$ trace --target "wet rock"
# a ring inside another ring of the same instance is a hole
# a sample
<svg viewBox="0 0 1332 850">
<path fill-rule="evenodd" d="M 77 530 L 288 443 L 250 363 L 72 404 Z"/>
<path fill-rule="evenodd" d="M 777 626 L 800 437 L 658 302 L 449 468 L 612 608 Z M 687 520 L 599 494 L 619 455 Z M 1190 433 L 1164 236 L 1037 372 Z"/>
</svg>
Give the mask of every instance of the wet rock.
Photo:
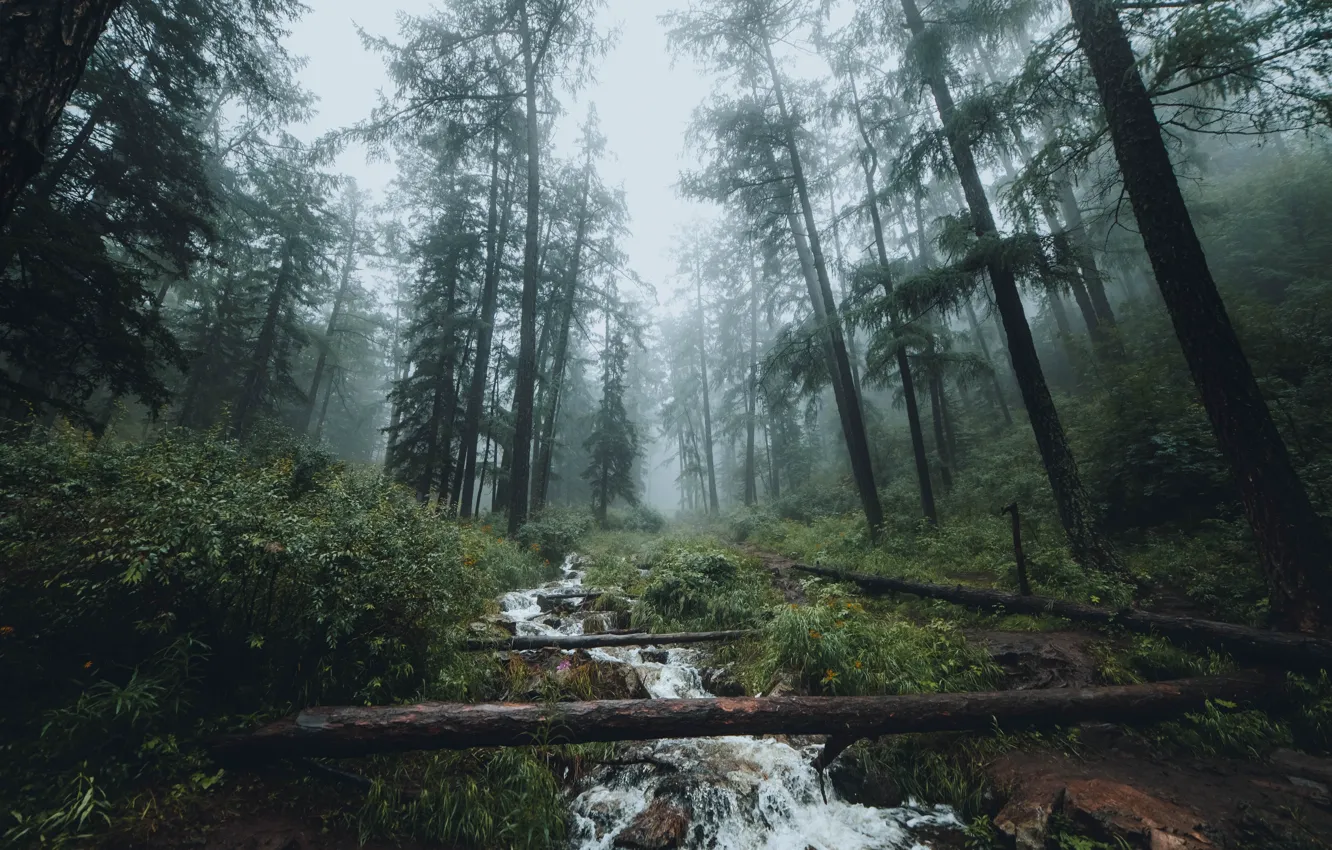
<svg viewBox="0 0 1332 850">
<path fill-rule="evenodd" d="M 541 610 L 546 613 L 557 612 L 567 612 L 572 610 L 577 599 L 552 598 L 545 596 L 538 596 L 536 601 Z"/>
<path fill-rule="evenodd" d="M 903 800 L 900 791 L 891 780 L 871 775 L 862 762 L 854 753 L 845 753 L 826 769 L 826 777 L 839 796 L 848 802 L 870 807 L 889 808 L 899 806 Z"/>
<path fill-rule="evenodd" d="M 682 807 L 664 800 L 656 800 L 641 813 L 622 831 L 613 840 L 613 847 L 637 850 L 669 850 L 680 847 L 686 837 L 690 823 L 690 814 Z"/>
<path fill-rule="evenodd" d="M 488 630 L 492 632 L 497 631 L 501 631 L 509 635 L 515 635 L 517 630 L 517 626 L 515 622 L 506 619 L 502 616 L 497 614 L 484 617 L 481 624 L 472 624 L 473 626 L 482 625 Z"/>
<path fill-rule="evenodd" d="M 1017 850 L 1044 850 L 1050 818 L 1062 801 L 1065 785 L 1057 778 L 1045 776 L 1029 778 L 1013 791 L 1006 804 L 993 821 L 996 829 L 1012 841 Z"/>
<path fill-rule="evenodd" d="M 640 656 L 644 662 L 651 663 L 664 664 L 668 663 L 669 650 L 661 649 L 644 649 L 640 651 Z"/>
<path fill-rule="evenodd" d="M 1212 845 L 1200 832 L 1201 817 L 1194 811 L 1147 794 L 1131 786 L 1103 779 L 1070 780 L 1064 791 L 1063 812 L 1070 820 L 1093 836 L 1109 842 L 1121 839 L 1145 850 L 1201 850 Z"/>
<path fill-rule="evenodd" d="M 563 675 L 586 675 L 595 699 L 636 699 L 647 698 L 649 694 L 643 682 L 634 668 L 627 664 L 604 661 L 593 658 L 582 650 L 574 655 L 574 663 L 565 671 Z"/>
<path fill-rule="evenodd" d="M 702 671 L 701 675 L 703 684 L 709 693 L 723 697 L 741 697 L 746 695 L 745 688 L 735 677 L 731 670 L 727 668 L 709 668 Z"/>
<path fill-rule="evenodd" d="M 587 615 L 582 621 L 584 634 L 601 634 L 615 629 L 614 616 L 613 612 L 600 612 Z"/>
<path fill-rule="evenodd" d="M 778 672 L 770 681 L 767 687 L 758 696 L 771 697 L 788 696 L 796 693 L 796 689 L 789 676 L 785 673 Z"/>
<path fill-rule="evenodd" d="M 1271 763 L 1293 778 L 1310 780 L 1327 785 L 1332 785 L 1332 759 L 1316 757 L 1288 749 L 1277 749 L 1271 756 Z"/>
</svg>

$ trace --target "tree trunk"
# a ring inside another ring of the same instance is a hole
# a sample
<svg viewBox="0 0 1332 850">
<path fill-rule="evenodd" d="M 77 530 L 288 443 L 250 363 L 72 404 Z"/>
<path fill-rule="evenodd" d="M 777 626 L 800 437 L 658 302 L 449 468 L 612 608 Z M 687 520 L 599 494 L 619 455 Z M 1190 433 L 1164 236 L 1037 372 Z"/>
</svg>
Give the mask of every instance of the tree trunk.
<svg viewBox="0 0 1332 850">
<path fill-rule="evenodd" d="M 289 240 L 283 245 L 283 255 L 274 286 L 270 294 L 264 322 L 257 341 L 250 368 L 235 410 L 232 428 L 234 435 L 240 437 L 246 434 L 255 413 L 263 401 L 263 395 L 267 385 L 269 363 L 277 346 L 278 324 L 282 308 L 287 299 L 287 287 L 293 271 L 292 247 Z"/>
<path fill-rule="evenodd" d="M 952 465 L 945 433 L 941 400 L 940 395 L 940 381 L 936 375 L 930 375 L 927 384 L 930 399 L 933 430 L 937 453 L 940 460 L 939 467 L 941 482 L 945 491 L 951 491 L 953 485 L 952 470 Z"/>
<path fill-rule="evenodd" d="M 839 295 L 844 305 L 847 298 L 845 263 L 843 255 L 839 224 L 834 199 L 830 193 L 829 198 L 831 222 L 839 283 Z M 846 341 L 852 376 L 852 383 L 858 398 L 863 399 L 860 369 L 860 355 L 854 328 L 848 325 L 846 329 Z"/>
<path fill-rule="evenodd" d="M 1094 254 L 1090 238 L 1087 232 L 1081 210 L 1070 182 L 1066 179 L 1060 182 L 1062 215 L 1082 272 L 1087 291 L 1099 324 L 1104 327 L 1113 344 L 1117 323 L 1107 297 L 1102 276 Z"/>
<path fill-rule="evenodd" d="M 873 696 L 615 700 L 545 704 L 490 704 L 426 703 L 398 706 L 314 707 L 246 734 L 228 736 L 215 742 L 211 752 L 220 765 L 242 766 L 283 758 L 316 757 L 358 757 L 385 752 L 623 741 L 742 735 L 831 735 L 853 740 L 891 734 L 1068 726 L 1090 720 L 1145 724 L 1200 710 L 1212 699 L 1248 703 L 1272 697 L 1272 688 L 1259 675 L 1238 674 L 1140 685 L 970 693 Z"/>
<path fill-rule="evenodd" d="M 751 265 L 750 333 L 749 348 L 750 362 L 746 398 L 745 496 L 745 504 L 750 507 L 758 502 L 758 496 L 756 445 L 756 430 L 758 383 L 757 322 L 759 303 L 759 276 Z"/>
<path fill-rule="evenodd" d="M 1332 618 L 1332 571 L 1327 562 L 1332 546 L 1297 474 L 1226 312 L 1179 187 L 1150 99 L 1136 67 L 1134 54 L 1114 7 L 1098 0 L 1069 0 L 1073 19 L 1097 84 L 1120 169 L 1162 295 L 1221 448 L 1230 463 L 1240 489 L 1245 511 L 1258 543 L 1270 591 L 1273 612 L 1285 627 L 1305 631 L 1324 631 Z"/>
<path fill-rule="evenodd" d="M 833 296 L 810 199 L 810 194 L 795 136 L 793 121 L 787 109 L 782 81 L 772 53 L 770 41 L 764 41 L 765 57 L 780 115 L 793 183 L 808 236 L 808 251 L 815 274 L 816 284 L 812 297 L 816 315 L 824 326 L 832 356 L 829 361 L 830 372 L 837 377 L 833 385 L 853 474 L 866 518 L 870 540 L 877 540 L 883 516 L 874 476 L 859 396 L 856 390 L 843 335 L 838 308 Z"/>
<path fill-rule="evenodd" d="M 349 292 L 357 243 L 356 218 L 356 208 L 354 205 L 349 226 L 349 235 L 339 284 L 317 360 L 299 430 L 302 435 L 308 433 L 327 361 L 329 351 L 345 301 Z"/>
<path fill-rule="evenodd" d="M 428 502 L 434 484 L 435 468 L 439 461 L 440 433 L 448 403 L 447 395 L 453 390 L 453 351 L 450 340 L 441 338 L 432 390 L 431 411 L 427 427 L 425 460 L 417 488 L 418 501 Z M 458 270 L 455 263 L 451 263 L 448 269 L 449 281 L 446 302 L 446 315 L 451 318 L 454 314 L 458 279 Z M 449 451 L 446 444 L 443 451 Z"/>
<path fill-rule="evenodd" d="M 1216 649 L 1230 654 L 1237 662 L 1263 665 L 1316 674 L 1321 670 L 1332 670 L 1332 641 L 1303 634 L 1271 631 L 1213 621 L 1151 613 L 1131 608 L 1109 609 L 1044 597 L 1019 595 L 958 585 L 939 585 L 844 571 L 826 567 L 794 564 L 791 568 L 858 585 L 872 595 L 904 593 L 942 600 L 976 609 L 1014 614 L 1047 615 L 1120 628 L 1139 634 L 1154 634 L 1192 647 Z"/>
<path fill-rule="evenodd" d="M 540 450 L 538 456 L 536 471 L 537 477 L 533 492 L 533 511 L 539 511 L 545 506 L 548 495 L 553 462 L 553 453 L 558 413 L 568 361 L 568 352 L 573 315 L 575 311 L 578 281 L 588 225 L 588 204 L 592 164 L 590 152 L 584 167 L 583 183 L 577 215 L 574 247 L 560 303 L 560 323 L 550 376 L 550 387 L 545 408 Z"/>
<path fill-rule="evenodd" d="M 989 364 L 992 381 L 992 387 L 996 401 L 1001 410 L 1006 425 L 1012 425 L 1013 421 L 1011 413 L 1007 403 L 999 376 L 997 366 L 991 354 L 988 344 L 972 303 L 968 300 L 965 308 L 969 324 L 985 361 Z"/>
<path fill-rule="evenodd" d="M 524 59 L 527 149 L 527 199 L 523 278 L 520 308 L 519 348 L 514 387 L 514 436 L 510 450 L 508 490 L 509 508 L 507 527 L 509 535 L 514 536 L 527 520 L 536 374 L 536 318 L 538 289 L 540 188 L 540 130 L 537 103 L 537 72 L 532 33 L 525 2 L 518 5 Z"/>
<path fill-rule="evenodd" d="M 708 511 L 711 515 L 719 515 L 720 511 L 715 472 L 713 438 L 710 404 L 710 393 L 707 366 L 706 339 L 706 321 L 701 294 L 702 278 L 700 270 L 696 281 L 699 316 L 698 336 L 703 410 L 704 443 L 707 477 Z"/>
<path fill-rule="evenodd" d="M 0 231 L 4 228 L 23 190 L 41 169 L 49 141 L 99 39 L 122 0 L 3 0 L 0 4 Z"/>
<path fill-rule="evenodd" d="M 322 437 L 322 432 L 324 427 L 331 398 L 334 392 L 334 387 L 337 375 L 337 367 L 330 371 L 328 384 L 316 423 L 313 438 L 316 443 L 320 441 Z"/>
<path fill-rule="evenodd" d="M 507 237 L 512 208 L 512 170 L 507 172 L 504 181 L 502 213 L 497 210 L 499 203 L 500 131 L 497 127 L 492 144 L 491 183 L 487 219 L 485 268 L 481 302 L 481 323 L 478 331 L 476 359 L 468 392 L 468 401 L 461 441 L 464 458 L 460 503 L 460 516 L 464 518 L 472 515 L 473 492 L 477 475 L 477 444 L 485 401 L 497 307 L 501 260 Z"/>
<path fill-rule="evenodd" d="M 1083 567 L 1108 572 L 1123 572 L 1122 566 L 1096 526 L 1091 504 L 1081 482 L 1077 468 L 1042 371 L 1013 271 L 999 259 L 988 263 L 990 280 L 1008 340 L 1008 351 L 1073 556 Z M 977 234 L 981 236 L 997 235 L 997 230 L 969 142 L 958 125 L 951 93 L 939 66 L 924 69 L 940 115 Z M 908 27 L 916 39 L 925 37 L 925 25 L 914 0 L 901 0 Z"/>
<path fill-rule="evenodd" d="M 914 380 L 905 344 L 898 344 L 895 355 L 903 390 L 923 515 L 933 525 L 937 525 L 938 519 Z M 878 197 L 875 176 L 878 168 L 877 151 L 863 123 L 854 77 L 851 81 L 857 126 L 865 146 L 865 155 L 862 159 L 868 197 L 867 204 L 874 233 L 876 251 L 885 293 L 890 305 L 891 315 L 890 331 L 896 336 L 900 333 L 900 323 L 896 309 L 891 307 L 894 291 L 890 270 L 883 225 L 877 202 Z"/>
</svg>

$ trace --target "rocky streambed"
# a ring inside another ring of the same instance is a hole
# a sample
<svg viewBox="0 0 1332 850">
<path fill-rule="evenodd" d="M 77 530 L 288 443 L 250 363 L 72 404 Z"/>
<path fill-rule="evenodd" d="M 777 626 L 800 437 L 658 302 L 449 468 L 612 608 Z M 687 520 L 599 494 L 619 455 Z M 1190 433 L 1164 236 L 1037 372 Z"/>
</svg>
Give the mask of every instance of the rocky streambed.
<svg viewBox="0 0 1332 850">
<path fill-rule="evenodd" d="M 878 807 L 849 802 L 812 767 L 823 740 L 770 737 L 721 737 L 658 741 L 624 747 L 615 764 L 600 765 L 575 781 L 571 794 L 571 846 L 581 850 L 695 848 L 723 850 L 901 850 L 960 845 L 960 821 L 950 809 L 911 802 L 904 806 Z M 534 651 L 520 655 L 534 666 L 548 667 L 554 661 L 557 681 L 561 674 L 591 676 L 598 697 L 706 698 L 740 693 L 739 685 L 723 671 L 708 667 L 704 650 L 644 646 L 571 652 Z M 500 617 L 507 630 L 519 635 L 573 635 L 625 626 L 621 615 L 589 610 L 594 591 L 583 586 L 577 555 L 565 560 L 561 578 L 539 587 L 504 595 Z"/>
</svg>

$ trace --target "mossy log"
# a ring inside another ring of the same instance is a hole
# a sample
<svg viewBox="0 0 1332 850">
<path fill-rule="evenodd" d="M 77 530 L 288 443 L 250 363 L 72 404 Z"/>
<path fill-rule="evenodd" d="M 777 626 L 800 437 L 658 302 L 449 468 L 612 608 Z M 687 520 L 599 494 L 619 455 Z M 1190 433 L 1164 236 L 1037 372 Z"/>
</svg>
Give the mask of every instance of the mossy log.
<svg viewBox="0 0 1332 850">
<path fill-rule="evenodd" d="M 524 636 L 493 640 L 471 639 L 466 642 L 465 649 L 469 651 L 498 650 L 530 650 L 547 648 L 578 649 L 648 645 L 675 645 L 736 640 L 756 634 L 755 630 L 732 630 L 728 631 L 652 634 L 639 632 L 629 633 L 602 633 L 582 635 L 546 635 Z"/>
<path fill-rule="evenodd" d="M 1158 721 L 1201 709 L 1209 699 L 1245 703 L 1271 696 L 1275 691 L 1263 677 L 1250 673 L 1139 685 L 998 692 L 887 696 L 614 700 L 541 704 L 478 704 L 436 703 L 381 707 L 345 706 L 314 707 L 246 734 L 229 736 L 214 743 L 213 754 L 221 764 L 238 766 L 282 758 L 319 757 L 357 757 L 389 752 L 746 735 L 828 735 L 840 741 L 904 733 L 1048 727 L 1092 720 L 1134 723 Z"/>
<path fill-rule="evenodd" d="M 1322 670 L 1332 670 L 1332 641 L 1307 634 L 1265 630 L 1208 620 L 1159 614 L 1132 608 L 1105 608 L 1037 596 L 1028 596 L 958 585 L 939 585 L 793 563 L 790 568 L 854 584 L 872 595 L 903 593 L 942 600 L 972 608 L 995 612 L 1058 616 L 1074 621 L 1121 627 L 1134 633 L 1156 635 L 1192 648 L 1210 648 L 1225 652 L 1241 663 L 1315 674 Z"/>
</svg>

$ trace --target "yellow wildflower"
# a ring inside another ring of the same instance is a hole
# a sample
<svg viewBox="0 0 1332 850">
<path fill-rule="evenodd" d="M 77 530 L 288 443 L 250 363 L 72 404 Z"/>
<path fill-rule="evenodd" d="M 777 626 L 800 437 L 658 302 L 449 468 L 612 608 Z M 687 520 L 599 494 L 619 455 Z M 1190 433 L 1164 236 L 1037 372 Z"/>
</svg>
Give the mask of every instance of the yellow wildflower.
<svg viewBox="0 0 1332 850">
<path fill-rule="evenodd" d="M 827 669 L 822 680 L 824 684 L 834 681 L 838 678 L 839 674 L 835 671 L 831 669 Z"/>
<path fill-rule="evenodd" d="M 821 639 L 821 635 L 818 631 L 810 629 L 809 636 L 814 639 Z"/>
<path fill-rule="evenodd" d="M 93 665 L 93 662 L 90 660 L 85 662 L 83 666 L 85 670 L 86 669 L 90 669 Z"/>
<path fill-rule="evenodd" d="M 854 667 L 857 669 L 861 669 L 863 665 L 862 661 L 858 660 L 857 659 L 854 663 Z"/>
</svg>

